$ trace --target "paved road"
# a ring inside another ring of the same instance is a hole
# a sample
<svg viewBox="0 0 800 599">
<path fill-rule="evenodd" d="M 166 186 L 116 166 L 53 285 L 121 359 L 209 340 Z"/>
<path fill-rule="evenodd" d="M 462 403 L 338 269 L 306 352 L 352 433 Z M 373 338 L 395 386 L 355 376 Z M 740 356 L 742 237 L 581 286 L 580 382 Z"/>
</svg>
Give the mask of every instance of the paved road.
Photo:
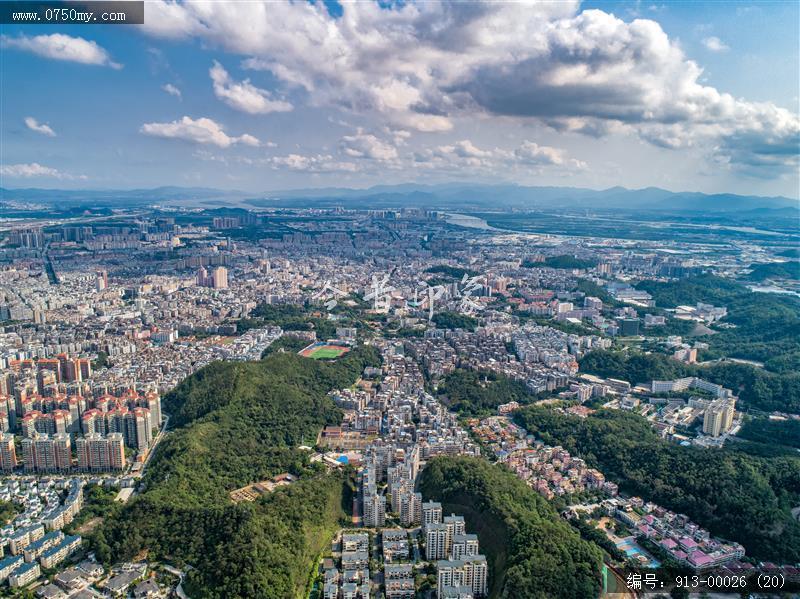
<svg viewBox="0 0 800 599">
<path fill-rule="evenodd" d="M 146 468 L 153 456 L 158 445 L 166 434 L 170 417 L 169 415 L 166 415 L 163 425 L 156 436 L 146 458 L 145 459 L 139 472 L 133 475 L 135 478 L 141 478 L 145 472 Z"/>
</svg>

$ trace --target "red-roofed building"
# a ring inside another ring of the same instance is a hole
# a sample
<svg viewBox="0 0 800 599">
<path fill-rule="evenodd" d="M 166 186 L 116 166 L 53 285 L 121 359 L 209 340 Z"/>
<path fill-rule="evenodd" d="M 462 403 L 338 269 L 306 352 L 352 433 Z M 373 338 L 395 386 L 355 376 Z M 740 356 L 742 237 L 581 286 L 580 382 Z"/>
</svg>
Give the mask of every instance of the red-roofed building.
<svg viewBox="0 0 800 599">
<path fill-rule="evenodd" d="M 694 550 L 688 557 L 688 564 L 694 568 L 694 569 L 698 570 L 710 567 L 714 565 L 714 560 L 706 554 L 699 550 Z"/>
</svg>

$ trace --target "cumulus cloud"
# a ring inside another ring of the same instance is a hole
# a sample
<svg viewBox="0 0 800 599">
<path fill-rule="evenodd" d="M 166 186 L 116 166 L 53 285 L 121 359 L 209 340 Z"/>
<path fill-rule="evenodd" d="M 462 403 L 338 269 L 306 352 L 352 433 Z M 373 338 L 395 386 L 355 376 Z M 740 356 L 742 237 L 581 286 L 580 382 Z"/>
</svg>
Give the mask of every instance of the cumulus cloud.
<svg viewBox="0 0 800 599">
<path fill-rule="evenodd" d="M 462 158 L 482 158 L 490 156 L 491 152 L 479 149 L 469 140 L 462 140 L 457 142 L 452 146 L 445 146 L 440 148 L 440 150 L 453 154 Z"/>
<path fill-rule="evenodd" d="M 22 34 L 17 37 L 0 36 L 0 47 L 16 49 L 33 53 L 46 58 L 90 65 L 107 66 L 116 69 L 121 69 L 122 65 L 113 61 L 106 50 L 93 41 L 58 33 L 30 37 Z"/>
<path fill-rule="evenodd" d="M 273 112 L 284 112 L 291 111 L 294 107 L 288 102 L 272 99 L 270 93 L 251 84 L 249 80 L 238 82 L 234 81 L 220 63 L 215 60 L 209 72 L 213 85 L 214 92 L 217 97 L 234 109 L 251 114 L 265 114 Z"/>
<path fill-rule="evenodd" d="M 452 128 L 451 116 L 441 105 L 449 102 L 438 86 L 453 81 L 455 75 L 479 61 L 507 54 L 510 49 L 504 40 L 511 33 L 517 40 L 525 37 L 527 24 L 532 21 L 546 22 L 550 17 L 569 14 L 578 4 L 572 2 L 523 5 L 519 3 L 405 3 L 384 7 L 372 2 L 346 3 L 340 18 L 333 17 L 322 3 L 295 3 L 251 2 L 234 5 L 222 3 L 188 2 L 179 4 L 168 1 L 157 0 L 147 4 L 151 17 L 143 28 L 154 35 L 172 38 L 200 37 L 227 50 L 247 57 L 242 66 L 268 70 L 285 84 L 305 89 L 314 103 L 332 103 L 355 111 L 374 110 L 383 114 L 394 124 L 423 131 L 440 131 Z"/>
<path fill-rule="evenodd" d="M 461 140 L 451 144 L 443 145 L 416 152 L 413 157 L 418 166 L 424 166 L 425 168 L 451 170 L 455 172 L 466 167 L 489 174 L 514 170 L 542 172 L 546 168 L 552 171 L 568 172 L 586 168 L 586 164 L 582 161 L 570 158 L 565 150 L 548 146 L 543 146 L 531 141 L 525 141 L 519 146 L 511 150 L 501 148 L 485 149 L 479 147 L 470 140 Z"/>
<path fill-rule="evenodd" d="M 781 107 L 742 100 L 699 82 L 703 71 L 655 21 L 638 18 L 628 22 L 599 10 L 580 10 L 579 3 L 495 2 L 343 3 L 341 16 L 333 17 L 323 3 L 254 1 L 243 4 L 157 0 L 147 3 L 152 15 L 144 29 L 154 35 L 173 38 L 196 37 L 243 57 L 242 67 L 270 71 L 284 86 L 303 89 L 312 105 L 330 105 L 361 114 L 372 111 L 394 127 L 429 132 L 452 130 L 457 118 L 483 116 L 536 120 L 567 131 L 599 137 L 617 132 L 631 132 L 660 147 L 703 147 L 733 167 L 768 160 L 775 170 L 797 166 L 797 152 L 786 154 L 800 133 L 800 117 Z M 230 82 L 226 72 L 220 95 L 226 102 L 249 106 L 266 106 L 275 101 L 247 82 Z M 745 139 L 754 141 L 752 152 L 740 142 Z"/>
<path fill-rule="evenodd" d="M 719 38 L 715 36 L 710 36 L 702 40 L 703 45 L 709 50 L 713 52 L 724 52 L 730 49 L 728 45 L 727 45 Z"/>
<path fill-rule="evenodd" d="M 514 151 L 514 155 L 522 162 L 531 164 L 550 165 L 560 165 L 565 163 L 565 154 L 564 150 L 546 146 L 541 146 L 534 142 L 530 141 L 524 141 L 521 146 Z"/>
<path fill-rule="evenodd" d="M 40 124 L 35 118 L 31 117 L 26 117 L 24 120 L 26 126 L 31 130 L 44 135 L 52 137 L 55 137 L 56 135 L 54 131 L 49 125 L 45 124 Z"/>
<path fill-rule="evenodd" d="M 259 139 L 249 134 L 244 134 L 237 137 L 228 135 L 222 126 L 209 118 L 203 118 L 193 119 L 185 115 L 182 119 L 165 123 L 147 123 L 141 126 L 140 132 L 149 136 L 182 140 L 199 144 L 212 145 L 222 148 L 226 148 L 236 144 L 240 144 L 255 147 L 260 145 Z"/>
<path fill-rule="evenodd" d="M 360 128 L 355 135 L 348 136 L 344 136 L 341 141 L 342 150 L 345 155 L 355 158 L 365 158 L 382 161 L 386 161 L 396 159 L 398 155 L 397 149 L 391 144 L 380 139 L 374 135 L 365 133 Z"/>
<path fill-rule="evenodd" d="M 383 132 L 391 137 L 395 146 L 405 145 L 411 137 L 412 135 L 410 131 L 399 129 L 396 130 L 389 127 L 384 127 Z"/>
<path fill-rule="evenodd" d="M 0 165 L 0 174 L 14 178 L 34 178 L 43 177 L 60 179 L 65 180 L 73 180 L 77 179 L 84 180 L 88 178 L 84 175 L 73 175 L 61 171 L 55 168 L 45 166 L 35 163 L 26 163 L 6 165 Z"/>
<path fill-rule="evenodd" d="M 180 99 L 182 98 L 182 94 L 179 88 L 174 85 L 170 83 L 166 83 L 166 84 L 162 86 L 162 90 L 171 95 L 176 97 Z"/>
</svg>

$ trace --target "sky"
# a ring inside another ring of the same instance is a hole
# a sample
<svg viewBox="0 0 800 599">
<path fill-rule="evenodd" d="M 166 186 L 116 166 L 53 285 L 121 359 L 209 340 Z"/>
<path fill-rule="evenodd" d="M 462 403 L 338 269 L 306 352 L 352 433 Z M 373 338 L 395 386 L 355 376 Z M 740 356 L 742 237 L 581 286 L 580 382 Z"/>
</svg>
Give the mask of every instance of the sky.
<svg viewBox="0 0 800 599">
<path fill-rule="evenodd" d="M 456 2 L 344 3 L 147 0 L 144 25 L 0 25 L 0 187 L 145 188 L 169 185 L 264 191 L 325 186 L 356 187 L 400 183 L 484 182 L 591 187 L 661 187 L 669 190 L 800 196 L 800 2 Z"/>
</svg>

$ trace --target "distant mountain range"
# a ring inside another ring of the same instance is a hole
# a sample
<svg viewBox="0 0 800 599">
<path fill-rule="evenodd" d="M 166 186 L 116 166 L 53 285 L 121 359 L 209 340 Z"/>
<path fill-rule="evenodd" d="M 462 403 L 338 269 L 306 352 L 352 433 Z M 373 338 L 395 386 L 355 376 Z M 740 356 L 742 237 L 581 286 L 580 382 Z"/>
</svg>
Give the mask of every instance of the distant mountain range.
<svg viewBox="0 0 800 599">
<path fill-rule="evenodd" d="M 730 194 L 705 194 L 697 192 L 673 192 L 653 187 L 635 190 L 617 187 L 602 190 L 568 187 L 530 187 L 507 184 L 491 185 L 453 183 L 437 185 L 404 184 L 375 186 L 365 189 L 333 188 L 299 189 L 260 193 L 204 188 L 162 187 L 152 189 L 112 190 L 0 189 L 0 200 L 72 206 L 79 205 L 107 206 L 161 204 L 192 204 L 206 207 L 240 205 L 263 207 L 344 206 L 348 207 L 381 209 L 408 206 L 450 210 L 541 209 L 565 208 L 612 209 L 705 213 L 716 212 L 779 211 L 787 215 L 800 210 L 800 201 L 785 197 L 766 197 Z"/>
</svg>

